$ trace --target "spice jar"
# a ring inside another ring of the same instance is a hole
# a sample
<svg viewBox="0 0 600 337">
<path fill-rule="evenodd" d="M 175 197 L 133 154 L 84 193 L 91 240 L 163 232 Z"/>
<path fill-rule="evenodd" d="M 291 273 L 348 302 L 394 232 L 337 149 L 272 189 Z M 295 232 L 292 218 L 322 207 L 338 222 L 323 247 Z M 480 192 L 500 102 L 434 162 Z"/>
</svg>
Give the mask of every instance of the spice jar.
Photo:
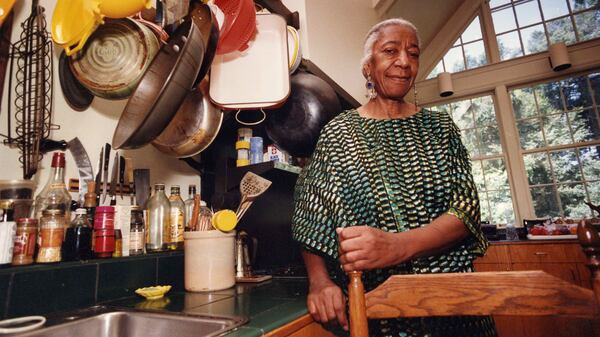
<svg viewBox="0 0 600 337">
<path fill-rule="evenodd" d="M 114 207 L 110 206 L 98 206 L 96 210 L 94 221 L 94 252 L 96 257 L 103 258 L 111 257 L 115 249 L 114 219 L 115 215 Z"/>
<path fill-rule="evenodd" d="M 17 221 L 17 228 L 14 243 L 12 265 L 25 265 L 33 263 L 38 229 L 38 220 L 34 218 L 19 218 Z"/>
<path fill-rule="evenodd" d="M 122 233 L 120 229 L 115 229 L 114 232 L 115 243 L 115 247 L 112 257 L 122 257 Z"/>
<path fill-rule="evenodd" d="M 144 254 L 145 242 L 145 232 L 144 234 L 145 223 L 143 217 L 143 213 L 139 206 L 133 206 L 131 213 L 130 231 L 129 240 L 129 255 L 139 255 Z"/>
<path fill-rule="evenodd" d="M 42 217 L 40 223 L 39 250 L 36 262 L 41 263 L 61 262 L 61 248 L 64 236 L 65 223 L 64 211 L 60 209 L 47 209 L 42 211 Z"/>
</svg>

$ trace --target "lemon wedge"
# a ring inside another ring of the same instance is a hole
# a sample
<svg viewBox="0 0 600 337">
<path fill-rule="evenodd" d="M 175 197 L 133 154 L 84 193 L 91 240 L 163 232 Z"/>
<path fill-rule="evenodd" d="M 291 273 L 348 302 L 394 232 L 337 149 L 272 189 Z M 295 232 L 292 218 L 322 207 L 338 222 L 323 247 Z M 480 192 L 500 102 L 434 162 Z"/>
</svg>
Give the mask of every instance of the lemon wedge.
<svg viewBox="0 0 600 337">
<path fill-rule="evenodd" d="M 166 285 L 168 286 L 158 286 L 139 288 L 135 290 L 135 293 L 139 295 L 144 297 L 149 300 L 153 300 L 161 298 L 171 289 L 171 285 Z"/>
</svg>

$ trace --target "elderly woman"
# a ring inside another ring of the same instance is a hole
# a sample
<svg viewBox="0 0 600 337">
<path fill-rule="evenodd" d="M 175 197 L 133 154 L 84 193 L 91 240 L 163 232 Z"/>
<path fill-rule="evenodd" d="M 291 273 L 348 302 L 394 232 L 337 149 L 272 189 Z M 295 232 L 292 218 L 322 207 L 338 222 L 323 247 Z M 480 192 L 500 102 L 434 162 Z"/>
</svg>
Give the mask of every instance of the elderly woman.
<svg viewBox="0 0 600 337">
<path fill-rule="evenodd" d="M 367 81 L 368 102 L 360 108 L 343 112 L 324 127 L 311 161 L 304 169 L 296 185 L 293 231 L 294 239 L 301 243 L 309 280 L 308 310 L 317 322 L 337 322 L 344 330 L 348 329 L 344 291 L 347 284 L 346 271 L 362 270 L 366 291 L 373 289 L 391 275 L 473 271 L 473 259 L 484 253 L 488 244 L 480 229 L 479 203 L 468 154 L 460 139 L 459 131 L 448 114 L 422 109 L 404 99 L 414 86 L 419 66 L 419 40 L 415 26 L 403 19 L 390 19 L 376 25 L 367 33 L 362 71 Z M 370 336 L 496 336 L 493 321 L 488 317 L 450 317 L 370 321 Z"/>
</svg>

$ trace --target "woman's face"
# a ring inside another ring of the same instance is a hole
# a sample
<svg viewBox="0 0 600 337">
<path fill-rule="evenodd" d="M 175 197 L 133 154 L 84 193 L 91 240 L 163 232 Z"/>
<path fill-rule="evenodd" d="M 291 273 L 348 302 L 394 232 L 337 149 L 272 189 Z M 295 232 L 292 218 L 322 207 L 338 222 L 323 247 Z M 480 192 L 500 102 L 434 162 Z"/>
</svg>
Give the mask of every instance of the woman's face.
<svg viewBox="0 0 600 337">
<path fill-rule="evenodd" d="M 392 25 L 384 27 L 380 32 L 378 40 L 374 43 L 371 62 L 367 66 L 367 71 L 375 85 L 375 89 L 380 97 L 395 99 L 403 99 L 415 81 L 418 72 L 420 51 L 418 45 L 418 40 L 415 31 L 408 26 Z"/>
</svg>

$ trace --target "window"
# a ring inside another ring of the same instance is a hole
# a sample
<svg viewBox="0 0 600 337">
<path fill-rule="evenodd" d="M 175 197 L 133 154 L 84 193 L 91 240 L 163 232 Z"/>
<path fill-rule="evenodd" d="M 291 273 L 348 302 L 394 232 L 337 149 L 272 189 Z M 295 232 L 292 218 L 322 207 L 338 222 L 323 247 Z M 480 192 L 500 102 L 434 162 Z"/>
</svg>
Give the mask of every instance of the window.
<svg viewBox="0 0 600 337">
<path fill-rule="evenodd" d="M 435 77 L 442 72 L 457 72 L 482 66 L 488 63 L 484 45 L 479 17 L 476 17 L 469 25 L 444 56 L 428 76 L 427 78 L 431 78 Z"/>
<path fill-rule="evenodd" d="M 463 142 L 471 156 L 473 177 L 477 186 L 481 207 L 481 220 L 493 223 L 514 223 L 515 219 L 505 160 L 502 150 L 493 101 L 490 95 L 480 97 L 433 107 L 432 110 L 445 111 L 451 115 L 454 121 L 461 131 Z"/>
<path fill-rule="evenodd" d="M 494 30 L 497 38 L 501 61 L 547 50 L 549 44 L 563 41 L 567 44 L 593 39 L 600 36 L 600 10 L 597 5 L 599 0 L 512 0 L 491 0 L 490 5 Z"/>
<path fill-rule="evenodd" d="M 593 73 L 586 76 L 575 77 L 512 90 L 510 94 L 517 127 L 531 195 L 536 216 L 541 217 L 554 216 L 577 217 L 588 217 L 592 215 L 590 210 L 583 201 L 590 201 L 597 203 L 600 199 L 600 118 L 599 114 L 600 92 L 600 73 Z"/>
</svg>

